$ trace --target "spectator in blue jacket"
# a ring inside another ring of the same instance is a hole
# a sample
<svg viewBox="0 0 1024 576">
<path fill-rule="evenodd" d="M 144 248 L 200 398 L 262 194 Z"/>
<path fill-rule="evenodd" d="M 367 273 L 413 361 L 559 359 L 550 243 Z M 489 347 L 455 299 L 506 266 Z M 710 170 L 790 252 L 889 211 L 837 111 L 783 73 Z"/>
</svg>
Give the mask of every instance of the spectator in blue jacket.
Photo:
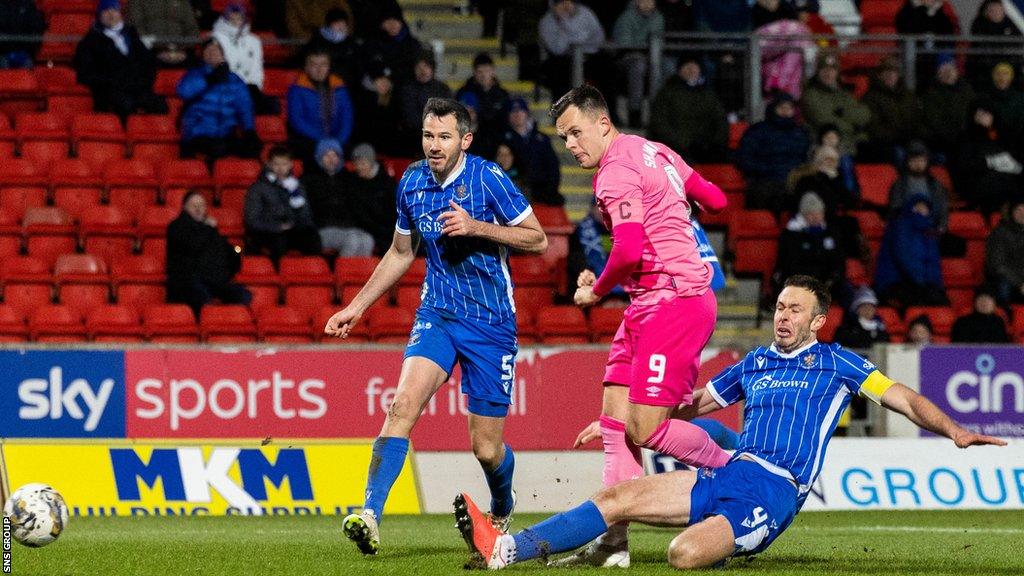
<svg viewBox="0 0 1024 576">
<path fill-rule="evenodd" d="M 353 109 L 348 90 L 340 77 L 330 73 L 330 57 L 325 51 L 313 51 L 306 54 L 304 71 L 290 88 L 287 95 L 288 111 L 289 144 L 294 153 L 307 164 L 315 163 L 314 153 L 317 142 L 328 138 L 337 140 L 344 146 L 350 137 L 354 120 Z"/>
<path fill-rule="evenodd" d="M 539 130 L 530 112 L 526 100 L 517 97 L 509 104 L 508 127 L 503 136 L 503 141 L 512 151 L 514 156 L 524 165 L 528 167 L 528 179 L 531 201 L 542 204 L 560 206 L 565 204 L 565 198 L 559 193 L 560 179 L 560 163 L 552 145 L 550 138 Z"/>
<path fill-rule="evenodd" d="M 178 84 L 177 92 L 185 104 L 181 122 L 181 156 L 187 158 L 203 155 L 211 164 L 215 159 L 225 156 L 258 157 L 261 147 L 254 125 L 254 108 L 247 85 L 239 76 L 231 72 L 219 43 L 212 38 L 203 43 L 202 50 L 203 64 L 189 71 Z"/>
<path fill-rule="evenodd" d="M 884 302 L 899 308 L 917 305 L 948 305 L 949 301 L 945 293 L 942 280 L 939 241 L 940 234 L 932 209 L 932 199 L 924 194 L 910 197 L 898 214 L 888 222 L 879 252 L 875 277 L 875 288 Z"/>
<path fill-rule="evenodd" d="M 778 212 L 788 209 L 787 178 L 791 171 L 806 161 L 811 140 L 806 129 L 797 123 L 795 101 L 790 95 L 783 93 L 768 105 L 765 120 L 750 126 L 741 138 L 737 152 L 737 163 L 748 184 L 744 205 L 750 209 L 768 209 Z"/>
</svg>

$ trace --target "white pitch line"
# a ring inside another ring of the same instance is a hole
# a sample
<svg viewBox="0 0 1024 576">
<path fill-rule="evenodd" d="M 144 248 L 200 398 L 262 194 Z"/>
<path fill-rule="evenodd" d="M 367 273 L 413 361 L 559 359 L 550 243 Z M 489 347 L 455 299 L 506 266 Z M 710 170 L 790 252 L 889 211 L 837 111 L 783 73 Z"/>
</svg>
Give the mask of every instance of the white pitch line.
<svg viewBox="0 0 1024 576">
<path fill-rule="evenodd" d="M 1024 534 L 1024 529 L 1012 528 L 946 527 L 897 526 L 874 525 L 870 526 L 823 527 L 817 526 L 798 526 L 792 527 L 799 530 L 843 532 L 913 532 L 936 533 L 984 533 L 1007 534 Z"/>
</svg>

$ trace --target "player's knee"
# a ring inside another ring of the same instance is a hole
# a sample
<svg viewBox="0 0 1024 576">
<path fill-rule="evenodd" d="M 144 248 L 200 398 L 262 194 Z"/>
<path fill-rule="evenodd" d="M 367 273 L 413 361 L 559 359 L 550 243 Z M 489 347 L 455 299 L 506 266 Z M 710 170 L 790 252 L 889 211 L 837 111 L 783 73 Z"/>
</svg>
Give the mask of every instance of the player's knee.
<svg viewBox="0 0 1024 576">
<path fill-rule="evenodd" d="M 491 469 L 495 468 L 501 464 L 501 454 L 503 446 L 501 442 L 482 441 L 473 440 L 473 449 L 474 455 L 482 465 Z"/>
<path fill-rule="evenodd" d="M 388 424 L 395 425 L 406 423 L 415 419 L 415 415 L 418 410 L 418 408 L 409 396 L 405 394 L 397 394 L 388 409 L 386 416 Z"/>
<path fill-rule="evenodd" d="M 605 520 L 610 524 L 620 521 L 624 518 L 629 499 L 628 490 L 624 482 L 613 486 L 604 488 L 591 498 L 594 503 L 601 512 Z"/>
<path fill-rule="evenodd" d="M 671 566 L 677 569 L 692 569 L 706 567 L 708 563 L 696 541 L 692 538 L 686 538 L 683 534 L 679 535 L 670 543 L 668 551 L 668 561 Z"/>
<path fill-rule="evenodd" d="M 626 434 L 628 439 L 634 444 L 638 446 L 644 446 L 658 426 L 653 426 L 648 423 L 635 418 L 630 418 L 626 424 Z"/>
</svg>

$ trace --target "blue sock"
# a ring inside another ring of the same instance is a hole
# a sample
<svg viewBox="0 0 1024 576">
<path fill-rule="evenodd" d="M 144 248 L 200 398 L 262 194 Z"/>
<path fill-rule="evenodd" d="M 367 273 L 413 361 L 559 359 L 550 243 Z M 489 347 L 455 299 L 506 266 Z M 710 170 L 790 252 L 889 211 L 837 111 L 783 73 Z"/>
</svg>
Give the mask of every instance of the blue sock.
<svg viewBox="0 0 1024 576">
<path fill-rule="evenodd" d="M 588 543 L 607 531 L 608 527 L 596 505 L 590 500 L 573 509 L 554 516 L 530 528 L 526 529 L 513 536 L 517 546 L 516 561 L 519 562 L 543 556 L 574 550 Z"/>
<path fill-rule="evenodd" d="M 484 470 L 486 480 L 492 496 L 489 510 L 496 516 L 506 517 L 511 513 L 513 504 L 512 495 L 512 482 L 515 463 L 515 458 L 511 447 L 505 444 L 505 455 L 500 465 L 495 469 L 490 471 Z"/>
<path fill-rule="evenodd" d="M 707 418 L 695 418 L 692 423 L 707 432 L 712 439 L 718 446 L 724 450 L 734 450 L 738 447 L 740 435 L 719 422 L 715 420 Z"/>
<path fill-rule="evenodd" d="M 382 510 L 391 488 L 402 470 L 409 446 L 408 438 L 390 437 L 379 437 L 374 441 L 365 496 L 364 510 L 372 511 L 379 521 L 382 515 Z"/>
</svg>

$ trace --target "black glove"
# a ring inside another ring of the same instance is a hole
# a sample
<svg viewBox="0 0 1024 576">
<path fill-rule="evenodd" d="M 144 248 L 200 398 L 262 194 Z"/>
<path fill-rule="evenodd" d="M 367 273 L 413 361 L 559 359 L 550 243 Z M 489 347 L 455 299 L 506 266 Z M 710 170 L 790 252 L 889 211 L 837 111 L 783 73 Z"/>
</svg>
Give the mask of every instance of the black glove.
<svg viewBox="0 0 1024 576">
<path fill-rule="evenodd" d="M 207 77 L 208 84 L 217 84 L 226 81 L 230 72 L 229 67 L 227 63 L 221 63 L 212 70 Z"/>
</svg>

